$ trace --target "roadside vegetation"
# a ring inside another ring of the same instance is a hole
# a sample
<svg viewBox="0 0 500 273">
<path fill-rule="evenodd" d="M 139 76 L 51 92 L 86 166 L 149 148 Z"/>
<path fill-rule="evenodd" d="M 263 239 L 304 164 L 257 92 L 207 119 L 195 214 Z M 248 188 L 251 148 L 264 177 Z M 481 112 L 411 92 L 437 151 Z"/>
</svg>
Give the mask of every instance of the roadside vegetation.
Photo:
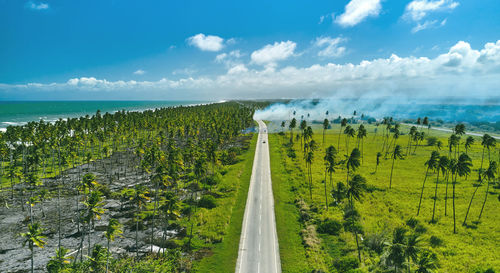
<svg viewBox="0 0 500 273">
<path fill-rule="evenodd" d="M 429 127 L 431 120 L 427 118 L 413 120 L 414 124 L 402 125 L 391 118 L 385 118 L 379 122 L 366 120 L 354 114 L 346 118 L 329 118 L 327 114 L 321 123 L 293 113 L 291 120 L 271 124 L 270 131 L 276 132 L 270 136 L 273 183 L 276 199 L 276 215 L 283 272 L 499 272 L 500 234 L 497 214 L 500 198 L 498 193 L 500 188 L 498 163 L 500 154 L 496 140 L 487 134 L 481 137 L 466 136 L 466 127 L 462 124 L 455 124 L 453 133 L 435 132 Z M 294 265 L 287 269 L 287 262 Z"/>
<path fill-rule="evenodd" d="M 201 106 L 165 108 L 141 112 L 97 113 L 93 116 L 58 121 L 53 124 L 42 122 L 31 122 L 24 126 L 8 127 L 6 133 L 0 133 L 0 226 L 2 231 L 0 246 L 0 268 L 10 271 L 89 272 L 189 272 L 209 267 L 215 258 L 234 270 L 241 224 L 256 138 L 252 133 L 254 105 L 241 102 L 231 102 Z"/>
</svg>

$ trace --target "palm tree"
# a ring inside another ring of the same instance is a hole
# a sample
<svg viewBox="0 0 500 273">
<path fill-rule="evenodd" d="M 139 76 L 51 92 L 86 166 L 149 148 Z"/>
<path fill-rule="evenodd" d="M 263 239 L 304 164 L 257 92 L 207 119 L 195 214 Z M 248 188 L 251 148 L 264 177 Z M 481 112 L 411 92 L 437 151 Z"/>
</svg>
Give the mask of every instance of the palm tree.
<svg viewBox="0 0 500 273">
<path fill-rule="evenodd" d="M 150 201 L 150 197 L 148 196 L 149 192 L 146 187 L 143 186 L 138 184 L 130 192 L 129 190 L 130 200 L 135 204 L 136 208 L 135 218 L 136 224 L 135 233 L 135 243 L 136 257 L 138 257 L 139 248 L 138 247 L 138 238 L 139 222 L 140 214 L 142 210 L 142 207 L 146 205 L 146 203 Z"/>
<path fill-rule="evenodd" d="M 434 273 L 433 269 L 437 268 L 437 255 L 429 251 L 424 251 L 420 256 L 420 257 L 417 263 L 417 269 L 414 273 Z"/>
<path fill-rule="evenodd" d="M 27 242 L 31 253 L 31 272 L 33 273 L 34 271 L 34 246 L 36 246 L 40 248 L 43 248 L 46 243 L 43 239 L 46 237 L 41 234 L 43 233 L 43 229 L 40 224 L 41 223 L 35 222 L 31 224 L 28 224 L 28 232 L 19 234 L 26 239 L 23 242 L 23 246 L 25 246 Z"/>
<path fill-rule="evenodd" d="M 380 163 L 380 158 L 382 155 L 382 153 L 381 152 L 377 152 L 376 157 L 376 165 L 375 174 L 377 171 L 378 167 Z"/>
<path fill-rule="evenodd" d="M 437 196 L 437 192 L 439 180 L 439 176 L 440 170 L 443 175 L 444 175 L 447 170 L 448 164 L 449 166 L 449 161 L 448 157 L 444 156 L 441 156 L 438 161 L 436 166 L 437 172 L 437 174 L 435 186 L 435 193 L 434 198 L 433 211 L 432 218 L 431 222 L 434 223 L 435 212 L 436 206 Z"/>
<path fill-rule="evenodd" d="M 340 129 L 338 137 L 338 146 L 340 150 L 340 137 L 342 133 L 343 129 L 343 128 L 347 126 L 348 120 L 345 118 L 343 118 L 340 123 Z"/>
<path fill-rule="evenodd" d="M 351 153 L 349 157 L 346 162 L 347 174 L 347 180 L 346 184 L 348 185 L 349 183 L 349 179 L 350 171 L 356 171 L 356 170 L 360 165 L 360 153 L 359 149 L 355 148 L 354 148 Z"/>
<path fill-rule="evenodd" d="M 297 120 L 294 118 L 293 118 L 290 123 L 289 125 L 290 133 L 290 142 L 293 143 L 293 131 L 295 127 L 296 129 L 297 124 Z"/>
<path fill-rule="evenodd" d="M 355 235 L 357 249 L 359 262 L 361 263 L 361 255 L 358 238 L 358 233 L 362 233 L 362 227 L 359 222 L 360 221 L 360 217 L 359 213 L 354 206 L 353 206 L 349 204 L 344 209 L 344 229 L 345 231 L 354 233 L 354 237 Z"/>
<path fill-rule="evenodd" d="M 48 262 L 46 267 L 48 271 L 48 272 L 52 273 L 53 272 L 63 272 L 63 271 L 70 263 L 70 259 L 73 259 L 72 255 L 68 257 L 67 255 L 69 251 L 70 250 L 63 247 L 59 247 L 61 248 L 56 249 L 56 255 L 52 257 L 50 261 Z"/>
<path fill-rule="evenodd" d="M 410 129 L 408 136 L 409 136 L 408 138 L 408 142 L 406 154 L 407 156 L 409 153 L 410 150 L 411 152 L 411 142 L 417 132 L 417 128 L 414 126 L 413 125 Z"/>
<path fill-rule="evenodd" d="M 111 218 L 108 223 L 106 230 L 104 234 L 107 240 L 107 250 L 108 254 L 106 258 L 106 272 L 108 272 L 109 260 L 109 256 L 111 255 L 110 248 L 110 242 L 114 240 L 116 236 L 120 236 L 122 233 L 122 226 L 118 220 L 114 218 Z"/>
<path fill-rule="evenodd" d="M 467 138 L 465 142 L 465 144 L 464 147 L 465 145 L 466 154 L 468 154 L 468 151 L 474 143 L 474 138 L 471 136 L 467 137 Z"/>
<path fill-rule="evenodd" d="M 406 242 L 404 252 L 404 253 L 407 258 L 408 272 L 410 273 L 411 271 L 411 261 L 416 262 L 418 258 L 418 254 L 420 251 L 420 247 L 421 237 L 417 234 L 412 234 L 408 236 L 407 235 Z"/>
<path fill-rule="evenodd" d="M 300 129 L 302 133 L 300 134 L 302 134 L 301 141 L 301 147 L 303 144 L 303 139 L 305 139 L 305 131 L 307 127 L 307 123 L 306 121 L 302 119 L 300 123 L 299 128 Z M 302 117 L 303 119 L 303 116 Z"/>
<path fill-rule="evenodd" d="M 329 121 L 326 117 L 323 122 L 323 145 L 324 147 L 325 139 L 325 135 L 326 131 L 328 128 L 330 124 L 329 125 Z"/>
<path fill-rule="evenodd" d="M 460 156 L 453 167 L 452 165 L 452 170 L 455 175 L 455 177 L 452 184 L 453 186 L 453 203 L 454 233 L 456 233 L 456 220 L 455 199 L 455 188 L 456 184 L 457 176 L 463 177 L 469 174 L 472 166 L 471 159 L 469 156 L 464 153 L 460 155 Z M 466 214 L 466 217 L 464 221 L 464 225 L 465 224 L 467 216 Z"/>
<path fill-rule="evenodd" d="M 497 171 L 497 162 L 495 161 L 490 161 L 490 164 L 488 168 L 484 174 L 487 178 L 488 179 L 487 184 L 484 201 L 482 205 L 480 213 L 478 217 L 478 221 L 480 221 L 489 192 L 489 187 L 492 180 L 495 179 L 495 175 Z"/>
<path fill-rule="evenodd" d="M 349 137 L 354 137 L 356 133 L 354 129 L 349 125 L 347 125 L 344 131 L 344 134 L 346 134 L 346 156 L 348 155 L 349 145 Z"/>
<path fill-rule="evenodd" d="M 357 142 L 358 149 L 361 141 L 361 158 L 363 162 L 363 157 L 364 143 L 363 139 L 367 136 L 367 131 L 364 126 L 364 125 L 361 124 L 358 129 L 357 138 L 358 136 L 358 144 Z"/>
<path fill-rule="evenodd" d="M 332 176 L 335 171 L 335 159 L 337 151 L 332 145 L 327 148 L 326 153 L 324 158 L 325 170 L 324 189 L 325 187 L 325 202 L 327 210 L 328 210 L 327 186 L 326 177 L 328 173 L 330 176 L 330 184 L 333 188 L 332 181 Z"/>
<path fill-rule="evenodd" d="M 482 140 L 481 144 L 483 147 L 482 151 L 481 166 L 480 165 L 478 180 L 481 181 L 481 176 L 483 169 L 484 154 L 486 147 L 488 150 L 488 155 L 490 152 L 490 148 L 495 145 L 496 140 L 493 138 L 488 134 L 484 134 L 482 138 Z"/>
<path fill-rule="evenodd" d="M 390 182 L 389 189 L 390 189 L 392 185 L 392 181 L 393 171 L 395 160 L 399 159 L 397 158 L 402 159 L 403 157 L 403 153 L 402 149 L 400 145 L 396 145 L 392 154 L 392 164 L 390 178 Z"/>
<path fill-rule="evenodd" d="M 84 217 L 87 223 L 88 237 L 88 243 L 89 257 L 91 252 L 92 247 L 91 246 L 91 234 L 94 228 L 96 218 L 97 220 L 101 219 L 101 215 L 107 210 L 103 209 L 104 203 L 102 200 L 101 193 L 97 190 L 93 190 L 90 194 L 87 201 L 83 203 L 87 208 L 87 215 Z"/>
<path fill-rule="evenodd" d="M 312 200 L 312 171 L 311 167 L 314 156 L 314 152 L 311 150 L 306 153 L 305 161 L 306 163 L 306 167 L 308 170 L 308 181 L 310 194 L 311 202 Z"/>
<path fill-rule="evenodd" d="M 388 254 L 387 259 L 391 262 L 394 267 L 394 272 L 398 273 L 398 267 L 401 268 L 405 260 L 405 235 L 407 231 L 404 227 L 399 227 L 394 230 L 393 235 L 393 239 L 391 243 L 389 243 Z"/>
<path fill-rule="evenodd" d="M 353 201 L 356 200 L 356 201 L 360 201 L 363 196 L 366 189 L 366 179 L 357 173 L 348 183 L 348 187 L 346 193 L 347 196 L 349 200 L 351 206 L 353 205 Z"/>
<path fill-rule="evenodd" d="M 439 153 L 435 151 L 434 150 L 431 154 L 431 155 L 430 159 L 425 162 L 425 166 L 427 166 L 426 172 L 424 178 L 424 180 L 422 186 L 420 198 L 418 207 L 417 212 L 417 216 L 418 216 L 420 211 L 423 194 L 425 186 L 426 178 L 427 180 L 428 172 L 429 170 L 433 170 L 436 168 L 439 157 Z"/>
</svg>

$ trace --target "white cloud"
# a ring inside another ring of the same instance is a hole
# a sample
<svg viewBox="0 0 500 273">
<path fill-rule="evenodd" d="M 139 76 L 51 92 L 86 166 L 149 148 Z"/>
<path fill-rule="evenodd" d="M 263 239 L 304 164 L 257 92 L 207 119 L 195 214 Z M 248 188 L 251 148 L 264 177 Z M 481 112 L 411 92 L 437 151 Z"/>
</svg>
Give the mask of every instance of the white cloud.
<svg viewBox="0 0 500 273">
<path fill-rule="evenodd" d="M 132 73 L 135 75 L 143 75 L 147 72 L 141 69 L 139 69 L 134 72 Z"/>
<path fill-rule="evenodd" d="M 439 11 L 453 10 L 460 4 L 451 0 L 414 0 L 407 5 L 403 17 L 410 19 L 414 21 L 419 21 L 426 17 L 429 13 Z"/>
<path fill-rule="evenodd" d="M 220 37 L 212 35 L 206 35 L 202 33 L 189 37 L 187 40 L 189 44 L 198 48 L 203 51 L 220 51 L 224 46 L 224 39 Z"/>
<path fill-rule="evenodd" d="M 185 99 L 195 97 L 201 99 L 242 98 L 292 98 L 331 97 L 351 97 L 372 95 L 383 96 L 401 95 L 406 96 L 434 98 L 446 96 L 480 97 L 481 96 L 498 97 L 498 80 L 500 76 L 500 40 L 493 43 L 488 43 L 481 49 L 473 49 L 468 42 L 459 41 L 446 52 L 434 58 L 409 56 L 401 57 L 394 54 L 389 57 L 362 61 L 357 64 L 348 63 L 344 64 L 328 63 L 324 65 L 316 64 L 305 67 L 288 66 L 281 69 L 270 67 L 251 69 L 242 64 L 231 67 L 224 74 L 212 76 L 187 77 L 177 80 L 162 79 L 158 81 L 111 81 L 89 77 L 74 78 L 62 83 L 51 83 L 47 84 L 33 83 L 15 85 L 7 84 L 0 84 L 0 95 L 4 96 L 9 92 L 17 94 L 21 93 L 50 91 L 51 92 L 100 91 L 119 92 L 125 94 L 136 91 L 142 95 L 156 92 L 164 97 L 181 96 Z"/>
<path fill-rule="evenodd" d="M 27 3 L 27 7 L 33 10 L 45 10 L 49 9 L 49 4 L 47 3 L 41 3 L 43 2 L 37 3 L 31 1 Z"/>
<path fill-rule="evenodd" d="M 358 24 L 368 17 L 374 17 L 378 16 L 381 10 L 381 0 L 351 0 L 345 7 L 345 12 L 339 16 L 336 17 L 335 22 L 340 25 L 344 27 L 351 27 Z"/>
<path fill-rule="evenodd" d="M 322 36 L 317 38 L 313 44 L 317 47 L 322 48 L 317 54 L 318 56 L 323 57 L 327 57 L 336 58 L 341 56 L 345 54 L 346 49 L 345 47 L 339 46 L 339 44 L 346 41 L 346 39 L 339 37 L 334 38 L 326 36 Z"/>
<path fill-rule="evenodd" d="M 408 21 L 413 22 L 416 24 L 412 29 L 412 33 L 415 33 L 425 29 L 441 27 L 445 25 L 448 19 L 445 19 L 440 21 L 436 19 L 430 20 L 424 19 L 432 13 L 438 12 L 451 11 L 455 9 L 459 4 L 459 3 L 452 0 L 415 0 L 406 5 L 405 12 L 402 17 L 403 18 Z"/>
<path fill-rule="evenodd" d="M 440 22 L 437 20 L 426 20 L 426 21 L 422 23 L 418 22 L 417 23 L 412 29 L 412 33 L 416 33 L 416 32 L 430 28 L 436 28 L 441 27 L 445 25 L 447 21 L 447 19 L 445 19 Z"/>
<path fill-rule="evenodd" d="M 222 53 L 217 55 L 215 59 L 215 62 L 219 63 L 223 63 L 232 62 L 237 59 L 241 58 L 242 56 L 241 52 L 238 50 L 234 50 L 228 53 Z"/>
<path fill-rule="evenodd" d="M 252 52 L 251 57 L 251 62 L 257 64 L 262 65 L 275 66 L 278 61 L 284 60 L 294 55 L 294 52 L 296 47 L 296 43 L 292 41 L 283 41 L 279 43 L 275 42 L 273 45 L 269 44 L 258 50 Z"/>
</svg>

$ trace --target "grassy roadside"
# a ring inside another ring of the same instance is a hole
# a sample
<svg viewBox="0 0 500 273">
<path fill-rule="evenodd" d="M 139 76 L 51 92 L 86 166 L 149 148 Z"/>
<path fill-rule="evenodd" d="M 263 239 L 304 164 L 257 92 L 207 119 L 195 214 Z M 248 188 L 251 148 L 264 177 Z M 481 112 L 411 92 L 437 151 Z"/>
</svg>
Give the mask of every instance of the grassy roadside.
<svg viewBox="0 0 500 273">
<path fill-rule="evenodd" d="M 294 203 L 295 197 L 292 189 L 297 187 L 299 182 L 295 179 L 292 179 L 286 170 L 280 150 L 280 145 L 276 134 L 269 134 L 270 155 L 271 173 L 274 199 L 275 203 L 275 214 L 279 244 L 282 269 L 283 272 L 310 272 L 305 249 L 302 242 L 301 233 L 303 228 L 299 221 L 300 215 L 298 208 Z"/>
<path fill-rule="evenodd" d="M 230 218 L 225 230 L 224 240 L 213 247 L 211 256 L 207 256 L 194 264 L 193 269 L 194 272 L 233 272 L 235 268 L 238 254 L 238 250 L 243 219 L 252 169 L 258 134 L 254 134 L 250 143 L 249 149 L 242 157 L 240 162 L 230 167 L 221 184 L 229 184 L 234 187 L 234 191 L 226 197 L 218 200 L 218 208 L 222 209 L 224 213 L 230 214 Z"/>
</svg>

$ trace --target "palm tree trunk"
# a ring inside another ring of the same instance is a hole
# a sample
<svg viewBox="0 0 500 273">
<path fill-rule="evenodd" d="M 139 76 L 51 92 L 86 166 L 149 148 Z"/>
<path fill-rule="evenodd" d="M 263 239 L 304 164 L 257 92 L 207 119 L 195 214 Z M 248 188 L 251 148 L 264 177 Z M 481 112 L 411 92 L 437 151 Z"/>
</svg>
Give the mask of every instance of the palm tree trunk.
<svg viewBox="0 0 500 273">
<path fill-rule="evenodd" d="M 31 273 L 35 272 L 34 271 L 34 255 L 33 242 L 30 241 L 29 244 L 30 244 L 31 256 Z"/>
<path fill-rule="evenodd" d="M 421 192 L 419 203 L 417 211 L 417 215 L 418 217 L 419 213 L 421 206 L 422 199 L 424 190 L 425 184 L 429 169 L 429 166 L 426 171 L 426 172 L 423 183 L 422 187 Z"/>
<path fill-rule="evenodd" d="M 361 259 L 361 255 L 359 245 L 357 231 L 355 231 L 356 244 L 357 246 L 358 258 L 360 263 L 362 262 Z"/>
<path fill-rule="evenodd" d="M 456 174 L 454 179 L 453 180 L 452 186 L 453 190 L 453 214 L 454 230 L 454 234 L 458 233 L 456 231 L 456 220 L 455 203 L 455 189 L 457 174 Z"/>
<path fill-rule="evenodd" d="M 434 223 L 435 213 L 437 197 L 438 184 L 439 180 L 439 170 L 438 168 L 437 175 L 435 186 L 435 192 L 433 208 L 433 213 L 431 222 Z"/>
<path fill-rule="evenodd" d="M 445 198 L 445 216 L 447 216 L 447 203 L 448 195 L 447 197 L 448 192 L 448 188 L 449 174 L 449 169 L 446 174 L 446 183 Z"/>
<path fill-rule="evenodd" d="M 475 187 L 477 188 L 474 191 L 472 196 L 471 197 L 468 207 L 465 217 L 464 221 L 462 225 L 465 226 L 466 224 L 466 223 L 470 209 L 472 203 L 475 195 L 477 191 L 481 185 L 482 183 Z"/>
<path fill-rule="evenodd" d="M 393 170 L 395 161 L 395 159 L 393 156 L 392 167 L 391 167 L 390 182 L 389 189 L 391 189 L 392 183 Z"/>
<path fill-rule="evenodd" d="M 326 180 L 327 176 L 327 172 L 325 169 L 324 189 L 325 187 L 325 202 L 326 208 L 328 211 L 328 207 L 327 192 L 327 182 Z"/>
<path fill-rule="evenodd" d="M 110 248 L 110 240 L 108 237 L 107 242 L 107 250 L 106 265 L 106 272 L 108 273 L 109 271 L 109 264 Z"/>
<path fill-rule="evenodd" d="M 488 178 L 487 184 L 487 188 L 485 194 L 484 203 L 483 201 L 482 207 L 480 213 L 478 217 L 478 221 L 480 221 L 483 211 L 483 210 L 485 206 L 485 204 L 487 200 L 489 189 L 490 184 L 490 180 Z"/>
</svg>

